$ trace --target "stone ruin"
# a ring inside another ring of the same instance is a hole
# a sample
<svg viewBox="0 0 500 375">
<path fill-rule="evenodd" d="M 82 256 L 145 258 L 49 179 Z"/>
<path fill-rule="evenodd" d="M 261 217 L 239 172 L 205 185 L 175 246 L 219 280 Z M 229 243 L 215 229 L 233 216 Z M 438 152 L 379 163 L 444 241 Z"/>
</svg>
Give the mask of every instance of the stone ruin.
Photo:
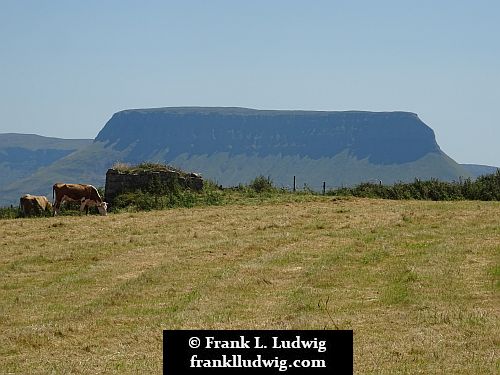
<svg viewBox="0 0 500 375">
<path fill-rule="evenodd" d="M 167 191 L 176 185 L 185 189 L 190 189 L 194 191 L 201 191 L 203 188 L 203 179 L 198 173 L 189 173 L 174 169 L 167 166 L 162 166 L 161 168 L 153 169 L 149 169 L 129 168 L 124 170 L 119 168 L 112 168 L 108 170 L 106 174 L 105 193 L 105 201 L 111 204 L 113 204 L 115 198 L 122 193 L 139 191 L 151 191 L 153 186 L 159 186 L 165 191 Z"/>
</svg>

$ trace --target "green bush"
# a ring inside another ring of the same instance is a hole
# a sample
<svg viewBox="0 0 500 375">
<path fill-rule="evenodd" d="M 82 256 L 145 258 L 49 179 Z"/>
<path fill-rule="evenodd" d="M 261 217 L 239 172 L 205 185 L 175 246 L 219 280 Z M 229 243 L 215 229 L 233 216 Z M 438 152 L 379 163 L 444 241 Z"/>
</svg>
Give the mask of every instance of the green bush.
<svg viewBox="0 0 500 375">
<path fill-rule="evenodd" d="M 177 184 L 165 188 L 163 184 L 161 188 L 156 187 L 154 183 L 145 191 L 138 190 L 133 192 L 127 192 L 119 195 L 115 198 L 112 210 L 130 209 L 144 211 L 165 209 L 179 207 L 184 207 L 188 208 L 196 206 L 211 205 L 219 205 L 223 203 L 223 194 L 215 184 L 211 183 L 206 183 L 202 192 L 194 192 L 188 189 L 183 189 Z"/>
<path fill-rule="evenodd" d="M 261 175 L 260 175 L 250 182 L 249 187 L 258 193 L 275 191 L 276 189 L 273 185 L 272 181 L 271 181 L 270 177 L 265 177 Z"/>
<path fill-rule="evenodd" d="M 208 180 L 204 181 L 203 190 L 201 196 L 202 197 L 201 202 L 204 205 L 219 205 L 223 204 L 224 198 L 223 188 L 212 181 Z"/>
<path fill-rule="evenodd" d="M 482 200 L 500 200 L 500 169 L 497 169 L 496 173 L 488 175 L 478 177 L 475 183 L 475 187 L 474 192 L 477 197 Z"/>
<path fill-rule="evenodd" d="M 139 210 L 149 210 L 154 209 L 157 204 L 154 199 L 153 195 L 138 190 L 134 192 L 127 192 L 119 195 L 114 199 L 114 203 L 111 210 L 126 208 L 133 208 Z"/>
<path fill-rule="evenodd" d="M 14 207 L 12 206 L 10 207 L 6 207 L 0 208 L 0 219 L 11 219 L 20 217 L 20 211 L 18 207 Z"/>
</svg>

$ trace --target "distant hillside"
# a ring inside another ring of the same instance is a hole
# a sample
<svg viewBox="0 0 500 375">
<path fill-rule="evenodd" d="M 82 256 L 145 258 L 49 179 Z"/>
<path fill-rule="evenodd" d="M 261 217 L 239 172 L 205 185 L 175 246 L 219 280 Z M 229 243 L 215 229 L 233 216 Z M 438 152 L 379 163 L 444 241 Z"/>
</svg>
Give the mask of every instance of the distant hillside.
<svg viewBox="0 0 500 375">
<path fill-rule="evenodd" d="M 337 112 L 315 111 L 265 111 L 241 108 L 180 107 L 170 108 L 126 110 L 114 114 L 92 142 L 88 140 L 77 141 L 81 147 L 71 146 L 48 155 L 44 162 L 29 167 L 18 165 L 23 175 L 10 174 L 11 181 L 0 188 L 0 205 L 17 201 L 19 194 L 25 192 L 49 194 L 52 184 L 57 181 L 84 182 L 103 187 L 107 168 L 117 161 L 135 163 L 147 161 L 167 163 L 188 171 L 194 171 L 227 187 L 248 182 L 258 175 L 269 176 L 277 186 L 291 187 L 295 175 L 299 189 L 305 184 L 318 191 L 325 180 L 327 188 L 353 185 L 363 181 L 380 180 L 387 184 L 399 181 L 410 181 L 417 177 L 422 179 L 437 178 L 444 180 L 456 180 L 460 177 L 470 177 L 469 172 L 446 155 L 436 142 L 433 130 L 420 120 L 416 114 L 405 112 L 373 112 L 353 111 Z M 25 157 L 18 160 L 29 164 L 33 158 Z M 32 148 L 36 149 L 37 141 L 33 139 Z"/>
<path fill-rule="evenodd" d="M 467 164 L 461 164 L 462 167 L 472 175 L 472 177 L 476 178 L 482 175 L 486 175 L 495 173 L 498 168 L 499 170 L 499 167 L 489 166 L 485 165 Z"/>
<path fill-rule="evenodd" d="M 0 191 L 5 190 L 10 184 L 33 175 L 41 168 L 48 166 L 74 152 L 89 146 L 93 141 L 89 139 L 61 139 L 28 134 L 6 133 L 8 134 L 0 134 Z M 0 203 L 4 201 L 4 197 L 0 196 Z"/>
<path fill-rule="evenodd" d="M 104 186 L 106 170 L 116 161 L 122 158 L 123 154 L 110 149 L 105 149 L 102 143 L 95 142 L 68 155 L 57 160 L 51 164 L 40 168 L 30 175 L 14 181 L 0 189 L 0 206 L 10 204 L 17 204 L 20 195 L 27 193 L 37 194 L 51 196 L 52 192 L 52 186 L 55 182 L 86 183 L 92 184 L 98 187 Z"/>
<path fill-rule="evenodd" d="M 29 150 L 76 150 L 87 146 L 92 143 L 92 139 L 65 139 L 52 137 L 48 137 L 32 134 L 6 133 L 2 133 L 0 136 L 0 150 L 3 150 L 11 148 L 19 148 Z"/>
</svg>

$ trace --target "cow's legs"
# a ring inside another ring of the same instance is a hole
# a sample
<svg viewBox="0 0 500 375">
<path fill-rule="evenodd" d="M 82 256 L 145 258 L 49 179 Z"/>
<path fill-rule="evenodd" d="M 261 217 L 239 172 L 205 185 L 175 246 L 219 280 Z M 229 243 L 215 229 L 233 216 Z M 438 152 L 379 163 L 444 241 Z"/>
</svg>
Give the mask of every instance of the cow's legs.
<svg viewBox="0 0 500 375">
<path fill-rule="evenodd" d="M 53 217 L 57 216 L 59 214 L 60 202 L 58 204 L 57 200 L 55 203 L 54 201 L 53 208 Z"/>
<path fill-rule="evenodd" d="M 66 197 L 64 197 L 59 201 L 57 197 L 56 198 L 55 202 L 54 200 L 53 209 L 53 216 L 57 216 L 59 213 L 61 205 L 63 204 L 65 200 L 63 199 Z"/>
<path fill-rule="evenodd" d="M 88 215 L 89 209 L 92 203 L 92 200 L 84 198 L 81 199 L 81 204 L 80 209 L 81 213 L 83 212 L 83 208 L 85 208 L 85 212 L 87 216 Z"/>
<path fill-rule="evenodd" d="M 84 199 L 82 199 L 80 209 L 80 214 L 82 214 L 83 210 L 86 206 L 86 200 Z"/>
</svg>

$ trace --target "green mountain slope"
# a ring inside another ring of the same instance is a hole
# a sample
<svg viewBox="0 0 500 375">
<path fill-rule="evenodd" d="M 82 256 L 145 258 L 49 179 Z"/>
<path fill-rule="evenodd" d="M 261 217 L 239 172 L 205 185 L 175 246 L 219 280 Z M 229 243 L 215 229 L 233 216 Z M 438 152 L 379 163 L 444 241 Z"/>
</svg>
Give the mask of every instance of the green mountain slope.
<svg viewBox="0 0 500 375">
<path fill-rule="evenodd" d="M 30 176 L 41 168 L 48 166 L 74 152 L 89 146 L 93 141 L 89 139 L 63 139 L 27 134 L 6 133 L 8 134 L 0 134 L 0 191 L 3 191 L 10 184 Z M 1 196 L 0 201 L 5 200 Z"/>
<path fill-rule="evenodd" d="M 106 149 L 102 142 L 95 142 L 86 147 L 71 153 L 65 157 L 61 158 L 49 165 L 38 169 L 32 174 L 24 178 L 16 180 L 5 186 L 0 191 L 0 205 L 16 204 L 21 195 L 27 193 L 50 196 L 52 195 L 52 185 L 57 182 L 80 183 L 85 183 L 92 184 L 98 187 L 104 186 L 106 170 L 115 162 L 123 158 L 125 153 L 116 151 L 110 148 Z"/>
<path fill-rule="evenodd" d="M 424 180 L 438 177 L 444 180 L 458 180 L 458 176 L 469 176 L 452 159 L 445 155 L 430 153 L 415 161 L 408 163 L 385 165 L 372 164 L 367 159 L 357 160 L 344 151 L 331 158 L 312 159 L 308 157 L 274 155 L 262 158 L 255 156 L 238 155 L 230 157 L 227 153 L 218 153 L 210 155 L 192 155 L 184 154 L 172 160 L 171 164 L 184 170 L 195 171 L 202 171 L 202 175 L 214 176 L 215 182 L 229 186 L 248 182 L 258 175 L 270 176 L 276 185 L 289 188 L 293 185 L 293 177 L 296 177 L 297 187 L 301 188 L 305 185 L 314 190 L 320 190 L 324 181 L 329 188 L 354 185 L 364 181 L 381 181 L 386 184 L 402 181 L 411 181 L 416 178 Z"/>
<path fill-rule="evenodd" d="M 497 167 L 485 165 L 469 164 L 461 164 L 462 167 L 467 171 L 475 178 L 479 177 L 479 176 L 491 174 L 495 173 L 497 169 L 500 169 Z"/>
</svg>

